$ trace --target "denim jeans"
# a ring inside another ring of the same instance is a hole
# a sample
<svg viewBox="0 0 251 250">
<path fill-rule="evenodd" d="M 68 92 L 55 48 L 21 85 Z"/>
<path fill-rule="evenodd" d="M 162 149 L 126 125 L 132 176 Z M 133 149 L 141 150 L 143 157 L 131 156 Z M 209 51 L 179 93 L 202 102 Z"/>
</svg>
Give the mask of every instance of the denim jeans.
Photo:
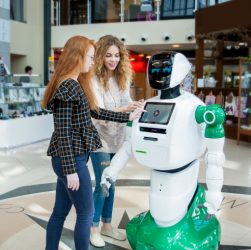
<svg viewBox="0 0 251 250">
<path fill-rule="evenodd" d="M 74 238 L 75 246 L 76 250 L 88 250 L 89 248 L 90 229 L 93 217 L 93 206 L 92 187 L 90 175 L 88 169 L 86 165 L 89 155 L 89 153 L 81 155 L 75 157 L 76 163 L 76 170 L 79 177 L 80 185 L 78 191 L 73 191 L 67 188 L 67 179 L 63 174 L 60 157 L 52 157 L 52 163 L 53 169 L 57 176 L 57 180 L 56 193 L 55 203 L 52 214 L 50 218 L 47 226 L 46 239 L 46 250 L 58 250 L 58 247 L 65 219 L 69 212 L 73 204 L 75 208 L 77 216 L 74 231 Z"/>
<path fill-rule="evenodd" d="M 95 227 L 99 227 L 100 217 L 102 217 L 102 221 L 106 223 L 111 223 L 113 206 L 114 200 L 115 186 L 116 185 L 112 184 L 109 190 L 109 197 L 105 197 L 103 196 L 100 184 L 103 171 L 109 164 L 115 154 L 110 153 L 96 152 L 92 152 L 91 155 L 91 159 L 95 176 L 95 183 L 96 181 L 95 189 L 93 194 L 94 204 L 94 216 L 92 225 Z"/>
</svg>

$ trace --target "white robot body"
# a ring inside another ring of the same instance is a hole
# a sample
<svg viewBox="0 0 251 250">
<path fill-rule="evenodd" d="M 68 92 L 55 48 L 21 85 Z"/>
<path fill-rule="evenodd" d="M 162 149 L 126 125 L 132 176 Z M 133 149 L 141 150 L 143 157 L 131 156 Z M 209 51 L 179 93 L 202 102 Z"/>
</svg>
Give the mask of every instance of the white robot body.
<svg viewBox="0 0 251 250">
<path fill-rule="evenodd" d="M 156 223 L 160 226 L 165 227 L 171 226 L 175 224 L 181 220 L 186 213 L 189 204 L 195 192 L 197 185 L 197 181 L 199 169 L 199 162 L 200 161 L 196 160 L 188 167 L 184 170 L 179 172 L 173 173 L 165 173 L 161 171 L 152 170 L 151 177 L 150 205 L 150 210 L 151 214 L 154 218 Z"/>
<path fill-rule="evenodd" d="M 148 67 L 148 80 L 151 86 L 157 90 L 161 90 L 161 95 L 148 99 L 145 105 L 146 112 L 142 114 L 139 120 L 133 122 L 132 128 L 128 127 L 127 136 L 126 140 L 123 145 L 113 158 L 110 166 L 103 171 L 101 186 L 108 187 L 107 182 L 114 182 L 117 178 L 120 171 L 126 164 L 132 154 L 140 164 L 152 169 L 151 176 L 150 207 L 150 212 L 156 223 L 161 227 L 169 227 L 176 224 L 184 217 L 196 191 L 199 168 L 199 163 L 198 158 L 207 150 L 205 160 L 207 168 L 206 173 L 206 181 L 208 189 L 206 192 L 206 201 L 203 205 L 207 207 L 208 214 L 215 214 L 222 200 L 222 195 L 221 190 L 223 183 L 223 166 L 225 157 L 223 152 L 224 140 L 224 136 L 217 134 L 219 130 L 215 130 L 217 136 L 206 136 L 206 132 L 210 132 L 213 127 L 212 124 L 217 120 L 214 112 L 210 109 L 205 111 L 206 107 L 204 103 L 195 96 L 187 92 L 180 93 L 179 86 L 191 67 L 187 59 L 181 54 L 164 53 L 155 55 L 151 58 Z M 205 127 L 209 124 L 211 128 Z"/>
<path fill-rule="evenodd" d="M 150 105 L 155 103 L 168 103 L 174 107 L 170 115 L 168 124 L 161 124 L 154 122 L 152 124 L 151 112 L 147 111 L 148 117 L 145 119 L 147 123 L 139 121 L 133 123 L 132 140 L 132 147 L 134 156 L 138 162 L 147 167 L 158 170 L 168 170 L 180 168 L 190 163 L 202 155 L 205 150 L 205 145 L 203 142 L 204 125 L 198 125 L 195 120 L 195 111 L 198 105 L 204 105 L 197 97 L 187 92 L 186 92 L 176 98 L 161 100 L 157 97 L 152 98 L 147 101 L 146 104 L 150 103 Z M 165 117 L 162 119 L 160 110 L 159 118 L 155 118 L 158 120 L 164 121 Z M 158 106 L 156 106 L 156 110 L 158 110 Z M 165 107 L 163 107 L 163 111 L 165 111 Z M 151 110 L 153 114 L 155 111 Z"/>
</svg>

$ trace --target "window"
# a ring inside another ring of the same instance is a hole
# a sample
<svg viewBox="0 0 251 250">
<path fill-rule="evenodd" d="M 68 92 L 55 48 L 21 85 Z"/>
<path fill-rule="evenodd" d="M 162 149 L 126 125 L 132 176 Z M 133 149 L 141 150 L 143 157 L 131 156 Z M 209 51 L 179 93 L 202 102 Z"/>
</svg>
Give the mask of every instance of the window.
<svg viewBox="0 0 251 250">
<path fill-rule="evenodd" d="M 179 17 L 193 17 L 194 15 L 193 11 L 194 11 L 195 6 L 194 5 L 194 0 L 165 0 L 162 2 L 161 9 L 161 19 L 175 18 Z"/>
<path fill-rule="evenodd" d="M 24 13 L 24 1 L 26 0 L 11 0 L 10 3 L 10 13 L 11 19 L 16 21 L 25 22 Z"/>
</svg>

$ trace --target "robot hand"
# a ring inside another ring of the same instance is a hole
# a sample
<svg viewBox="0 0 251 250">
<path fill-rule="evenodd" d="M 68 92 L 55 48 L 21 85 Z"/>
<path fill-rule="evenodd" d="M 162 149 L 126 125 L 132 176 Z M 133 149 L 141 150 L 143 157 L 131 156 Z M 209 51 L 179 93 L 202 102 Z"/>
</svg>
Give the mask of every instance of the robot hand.
<svg viewBox="0 0 251 250">
<path fill-rule="evenodd" d="M 214 215 L 217 211 L 221 204 L 223 197 L 222 192 L 206 191 L 206 203 L 205 201 L 204 205 L 207 209 L 208 214 Z"/>
<path fill-rule="evenodd" d="M 115 183 L 116 179 L 116 177 L 111 175 L 109 167 L 108 167 L 104 169 L 101 179 L 101 183 L 100 184 L 104 197 L 108 197 L 109 195 L 109 189 L 112 184 Z"/>
</svg>

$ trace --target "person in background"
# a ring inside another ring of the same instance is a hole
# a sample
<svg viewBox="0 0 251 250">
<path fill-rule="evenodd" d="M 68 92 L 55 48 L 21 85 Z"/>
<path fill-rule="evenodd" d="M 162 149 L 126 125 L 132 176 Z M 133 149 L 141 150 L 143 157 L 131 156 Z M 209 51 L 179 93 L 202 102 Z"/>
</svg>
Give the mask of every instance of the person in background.
<svg viewBox="0 0 251 250">
<path fill-rule="evenodd" d="M 21 85 L 23 83 L 29 83 L 31 82 L 32 68 L 31 66 L 26 66 L 25 69 L 25 74 L 26 74 L 25 76 L 21 76 L 19 80 L 19 84 Z"/>
<path fill-rule="evenodd" d="M 99 107 L 105 108 L 117 112 L 130 112 L 139 107 L 143 107 L 144 101 L 133 102 L 130 97 L 130 85 L 132 78 L 132 72 L 128 56 L 128 53 L 123 43 L 117 38 L 111 35 L 107 35 L 100 38 L 96 45 L 96 50 L 94 60 L 94 72 L 95 76 L 92 79 L 95 96 Z M 101 236 L 99 228 L 100 219 L 102 219 L 103 224 L 101 228 L 101 234 L 122 241 L 126 239 L 125 235 L 120 232 L 111 225 L 115 188 L 114 183 L 109 190 L 109 197 L 104 197 L 100 184 L 103 171 L 109 164 L 115 154 L 121 146 L 125 139 L 126 125 L 112 122 L 93 120 L 94 124 L 98 131 L 102 141 L 103 147 L 94 152 L 91 153 L 91 159 L 95 176 L 96 186 L 93 194 L 94 202 L 94 209 L 95 209 L 91 232 L 90 243 L 97 247 L 105 247 L 105 242 Z"/>
<path fill-rule="evenodd" d="M 47 154 L 52 157 L 52 167 L 57 176 L 56 194 L 55 203 L 52 214 L 47 225 L 46 238 L 46 250 L 58 250 L 61 235 L 65 219 L 73 204 L 76 212 L 76 222 L 74 230 L 75 250 L 85 250 L 89 249 L 90 230 L 93 217 L 93 209 L 92 186 L 88 169 L 86 164 L 89 156 L 89 152 L 96 150 L 102 146 L 100 138 L 97 131 L 92 123 L 91 118 L 101 119 L 125 123 L 138 117 L 143 109 L 137 109 L 132 114 L 126 113 L 109 111 L 98 107 L 90 85 L 90 78 L 89 71 L 93 63 L 94 52 L 95 50 L 93 42 L 87 38 L 82 36 L 74 36 L 67 41 L 65 45 L 54 73 L 46 89 L 42 103 L 42 107 L 52 111 L 54 120 L 54 131 L 51 138 Z"/>
</svg>

